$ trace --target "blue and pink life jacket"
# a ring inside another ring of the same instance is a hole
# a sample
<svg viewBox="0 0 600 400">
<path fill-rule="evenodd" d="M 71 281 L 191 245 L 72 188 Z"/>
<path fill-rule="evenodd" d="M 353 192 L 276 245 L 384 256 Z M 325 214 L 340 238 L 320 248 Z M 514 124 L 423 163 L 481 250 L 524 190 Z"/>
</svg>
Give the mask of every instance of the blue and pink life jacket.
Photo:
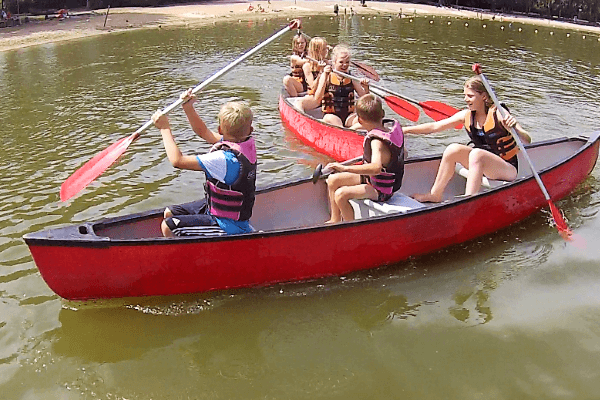
<svg viewBox="0 0 600 400">
<path fill-rule="evenodd" d="M 222 141 L 214 145 L 210 151 L 215 151 L 220 150 L 231 151 L 237 157 L 241 168 L 237 179 L 232 185 L 228 185 L 213 178 L 208 178 L 205 187 L 207 202 L 210 208 L 210 214 L 216 217 L 227 218 L 237 221 L 242 221 L 249 220 L 252 214 L 252 210 L 255 200 L 255 190 L 257 158 L 254 138 L 250 137 L 246 141 L 239 143 L 226 141 Z"/>
</svg>

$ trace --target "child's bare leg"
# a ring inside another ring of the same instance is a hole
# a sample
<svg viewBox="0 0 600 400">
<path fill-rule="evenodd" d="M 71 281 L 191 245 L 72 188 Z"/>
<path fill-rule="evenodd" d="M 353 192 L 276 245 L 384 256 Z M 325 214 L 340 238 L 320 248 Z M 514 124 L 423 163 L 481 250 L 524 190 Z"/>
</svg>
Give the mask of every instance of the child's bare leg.
<svg viewBox="0 0 600 400">
<path fill-rule="evenodd" d="M 358 129 L 362 128 L 362 127 L 358 121 L 358 118 L 356 113 L 351 113 L 347 118 L 344 126 L 349 127 L 353 129 Z"/>
<path fill-rule="evenodd" d="M 341 213 L 341 215 L 344 221 L 350 221 L 354 220 L 354 212 L 353 208 L 349 202 L 352 199 L 363 199 L 368 198 L 374 200 L 378 199 L 378 193 L 371 185 L 365 184 L 360 184 L 352 186 L 344 186 L 336 190 L 334 200 Z"/>
<path fill-rule="evenodd" d="M 332 125 L 343 127 L 343 123 L 339 117 L 337 115 L 333 114 L 327 114 L 323 117 L 323 121 Z"/>
<path fill-rule="evenodd" d="M 174 235 L 164 220 L 163 220 L 161 224 L 161 231 L 164 237 L 173 237 Z"/>
<path fill-rule="evenodd" d="M 304 111 L 311 110 L 320 106 L 320 101 L 316 101 L 318 100 L 312 95 L 307 95 L 303 97 L 302 97 L 300 101 L 297 103 L 299 108 Z"/>
<path fill-rule="evenodd" d="M 465 194 L 470 195 L 478 193 L 481 185 L 482 178 L 484 175 L 491 179 L 496 179 L 508 181 L 514 180 L 517 175 L 517 170 L 511 165 L 498 156 L 488 151 L 481 149 L 474 149 L 469 153 L 468 166 L 469 173 L 468 175 Z"/>
<path fill-rule="evenodd" d="M 291 97 L 297 97 L 298 93 L 302 92 L 303 89 L 302 84 L 292 77 L 288 75 L 283 78 L 283 84 L 286 89 L 288 93 Z"/>
<path fill-rule="evenodd" d="M 473 148 L 460 144 L 451 144 L 446 149 L 443 154 L 442 158 L 436 177 L 434 184 L 429 193 L 411 195 L 413 198 L 421 202 L 441 202 L 443 197 L 443 193 L 447 185 L 454 173 L 456 163 L 460 163 L 463 165 L 468 165 L 468 157 Z"/>
<path fill-rule="evenodd" d="M 342 217 L 341 212 L 335 200 L 335 194 L 338 189 L 344 186 L 351 186 L 360 184 L 360 175 L 355 174 L 351 173 L 338 173 L 332 174 L 327 178 L 328 195 L 331 213 L 331 218 L 325 223 L 331 223 L 340 222 Z"/>
</svg>

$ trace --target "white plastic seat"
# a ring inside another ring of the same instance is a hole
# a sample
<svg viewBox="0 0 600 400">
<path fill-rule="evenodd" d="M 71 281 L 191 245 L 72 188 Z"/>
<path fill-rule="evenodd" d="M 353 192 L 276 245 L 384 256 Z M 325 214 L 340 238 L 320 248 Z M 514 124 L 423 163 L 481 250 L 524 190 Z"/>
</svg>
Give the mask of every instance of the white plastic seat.
<svg viewBox="0 0 600 400">
<path fill-rule="evenodd" d="M 396 213 L 405 213 L 410 210 L 418 208 L 425 207 L 425 205 L 410 197 L 398 192 L 396 192 L 391 199 L 385 202 L 378 202 L 368 199 L 354 199 L 350 200 L 350 203 L 354 209 L 355 219 L 359 219 Z"/>
</svg>

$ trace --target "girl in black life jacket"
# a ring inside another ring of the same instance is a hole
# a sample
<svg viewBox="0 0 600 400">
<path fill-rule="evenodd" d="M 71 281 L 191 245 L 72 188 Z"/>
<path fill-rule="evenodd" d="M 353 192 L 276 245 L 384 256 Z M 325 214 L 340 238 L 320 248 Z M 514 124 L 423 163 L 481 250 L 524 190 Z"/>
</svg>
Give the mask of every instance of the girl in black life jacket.
<svg viewBox="0 0 600 400">
<path fill-rule="evenodd" d="M 404 134 L 425 134 L 438 132 L 449 129 L 463 122 L 474 147 L 462 144 L 454 143 L 448 146 L 444 152 L 435 181 L 429 193 L 415 194 L 412 197 L 421 202 L 442 202 L 444 190 L 454 173 L 456 164 L 459 163 L 469 170 L 468 174 L 465 195 L 473 195 L 479 191 L 483 175 L 490 179 L 512 181 L 517 177 L 518 169 L 518 162 L 517 158 L 518 148 L 509 130 L 513 127 L 523 142 L 530 143 L 531 139 L 527 131 L 523 129 L 513 116 L 508 113 L 504 120 L 500 113 L 495 107 L 480 78 L 475 76 L 467 80 L 464 86 L 464 98 L 467 108 L 444 120 L 412 126 L 404 127 Z"/>
<path fill-rule="evenodd" d="M 334 125 L 357 128 L 358 119 L 354 111 L 355 93 L 357 99 L 365 94 L 369 93 L 369 81 L 365 78 L 359 82 L 346 78 L 337 75 L 333 70 L 336 70 L 347 74 L 350 64 L 351 56 L 349 48 L 343 45 L 337 45 L 332 52 L 332 66 L 326 66 L 315 95 L 315 99 L 320 99 L 324 116 L 323 121 Z"/>
</svg>

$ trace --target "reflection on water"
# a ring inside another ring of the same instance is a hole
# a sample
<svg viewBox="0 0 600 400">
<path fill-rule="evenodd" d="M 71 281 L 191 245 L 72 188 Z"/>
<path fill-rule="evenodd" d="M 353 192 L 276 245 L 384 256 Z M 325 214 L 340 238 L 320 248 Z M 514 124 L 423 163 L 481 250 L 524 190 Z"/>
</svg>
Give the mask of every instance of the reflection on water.
<svg viewBox="0 0 600 400">
<path fill-rule="evenodd" d="M 94 154 L 140 127 L 156 109 L 172 103 L 183 89 L 194 86 L 279 29 L 286 20 L 228 23 L 205 27 L 140 31 L 0 53 L 3 151 L 0 155 L 0 361 L 0 392 L 16 399 L 53 398 L 77 399 L 236 398 L 420 399 L 477 398 L 594 398 L 600 388 L 591 371 L 598 370 L 599 279 L 597 243 L 599 198 L 598 169 L 571 196 L 557 203 L 584 244 L 577 246 L 565 243 L 548 224 L 549 212 L 543 212 L 500 232 L 432 254 L 375 270 L 295 284 L 209 294 L 78 303 L 61 301 L 43 282 L 20 236 L 35 230 L 146 210 L 197 198 L 203 191 L 198 174 L 173 170 L 165 158 L 159 133 L 150 128 L 116 164 L 76 198 L 64 204 L 58 201 L 60 183 Z M 331 43 L 346 42 L 354 48 L 356 59 L 374 65 L 382 77 L 382 85 L 420 101 L 435 100 L 462 108 L 462 85 L 475 61 L 482 63 L 497 92 L 536 140 L 583 134 L 598 128 L 597 93 L 600 59 L 598 37 L 521 24 L 448 18 L 312 18 L 305 21 L 306 34 L 325 36 Z M 273 44 L 201 92 L 197 108 L 213 129 L 220 104 L 242 98 L 253 107 L 259 159 L 258 186 L 306 176 L 324 157 L 307 148 L 282 128 L 276 104 L 281 78 L 287 71 L 291 36 Z M 440 134 L 406 138 L 411 155 L 440 152 L 448 143 L 467 140 L 463 131 L 450 131 Z M 180 109 L 170 115 L 176 137 L 184 152 L 205 152 L 210 147 L 195 137 Z"/>
</svg>

